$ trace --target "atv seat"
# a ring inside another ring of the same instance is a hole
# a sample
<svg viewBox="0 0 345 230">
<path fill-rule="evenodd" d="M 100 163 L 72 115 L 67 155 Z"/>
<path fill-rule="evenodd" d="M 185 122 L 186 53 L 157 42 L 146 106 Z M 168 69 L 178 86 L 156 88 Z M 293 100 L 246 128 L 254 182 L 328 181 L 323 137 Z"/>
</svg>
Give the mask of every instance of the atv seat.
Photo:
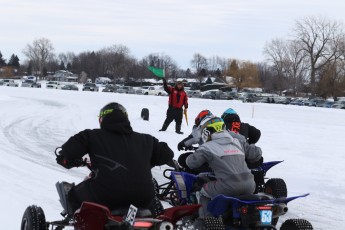
<svg viewBox="0 0 345 230">
<path fill-rule="evenodd" d="M 256 194 L 251 194 L 247 195 L 233 196 L 236 198 L 240 200 L 245 200 L 249 201 L 256 200 L 271 200 L 275 199 L 274 197 L 268 194 L 263 193 L 260 193 Z"/>
<path fill-rule="evenodd" d="M 123 216 L 127 215 L 128 211 L 128 207 L 125 207 L 121 208 L 116 208 L 118 209 L 111 210 L 111 214 L 115 216 Z M 138 208 L 137 215 L 135 216 L 140 217 L 151 217 L 152 215 L 151 211 L 148 209 L 142 208 Z"/>
</svg>

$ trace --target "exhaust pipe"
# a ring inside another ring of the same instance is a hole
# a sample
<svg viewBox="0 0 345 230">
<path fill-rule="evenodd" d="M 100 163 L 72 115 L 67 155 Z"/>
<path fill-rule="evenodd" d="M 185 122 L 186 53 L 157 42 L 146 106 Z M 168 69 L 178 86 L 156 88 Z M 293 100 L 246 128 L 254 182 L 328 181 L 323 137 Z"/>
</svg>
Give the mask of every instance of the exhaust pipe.
<svg viewBox="0 0 345 230">
<path fill-rule="evenodd" d="M 284 203 L 282 203 L 278 205 L 275 208 L 273 213 L 273 217 L 278 217 L 287 213 L 288 212 L 288 208 L 286 204 Z"/>
<path fill-rule="evenodd" d="M 161 223 L 159 229 L 160 230 L 173 230 L 174 227 L 173 227 L 172 223 L 165 221 Z"/>
</svg>

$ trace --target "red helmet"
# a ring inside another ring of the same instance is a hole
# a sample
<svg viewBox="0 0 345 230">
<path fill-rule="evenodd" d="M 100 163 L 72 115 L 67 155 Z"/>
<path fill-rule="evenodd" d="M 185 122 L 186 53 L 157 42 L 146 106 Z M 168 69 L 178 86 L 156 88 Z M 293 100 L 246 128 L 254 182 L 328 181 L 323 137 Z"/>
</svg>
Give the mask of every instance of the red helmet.
<svg viewBox="0 0 345 230">
<path fill-rule="evenodd" d="M 206 117 L 212 116 L 213 114 L 208 110 L 203 110 L 196 116 L 195 121 L 195 125 L 198 126 L 199 126 L 200 122 Z"/>
</svg>

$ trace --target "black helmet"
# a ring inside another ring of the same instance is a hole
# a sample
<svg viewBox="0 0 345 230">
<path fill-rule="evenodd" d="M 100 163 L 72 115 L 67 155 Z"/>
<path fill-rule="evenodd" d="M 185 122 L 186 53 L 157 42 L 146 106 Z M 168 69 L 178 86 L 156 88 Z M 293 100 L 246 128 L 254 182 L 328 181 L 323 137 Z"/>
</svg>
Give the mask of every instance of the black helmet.
<svg viewBox="0 0 345 230">
<path fill-rule="evenodd" d="M 118 103 L 114 102 L 113 102 L 106 105 L 100 110 L 99 117 L 99 123 L 101 124 L 105 119 L 108 120 L 108 117 L 111 118 L 116 121 L 127 120 L 128 120 L 128 116 L 127 111 L 125 108 L 125 107 Z"/>
<path fill-rule="evenodd" d="M 226 122 L 231 122 L 235 121 L 237 122 L 241 122 L 240 118 L 236 111 L 234 109 L 230 108 L 228 108 L 221 116 L 222 119 Z"/>
</svg>

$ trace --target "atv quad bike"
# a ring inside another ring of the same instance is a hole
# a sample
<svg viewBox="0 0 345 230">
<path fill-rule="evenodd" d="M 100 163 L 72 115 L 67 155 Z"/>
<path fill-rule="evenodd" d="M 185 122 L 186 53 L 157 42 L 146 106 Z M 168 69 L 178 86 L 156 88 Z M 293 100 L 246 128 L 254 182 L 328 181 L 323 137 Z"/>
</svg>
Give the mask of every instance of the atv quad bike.
<svg viewBox="0 0 345 230">
<path fill-rule="evenodd" d="M 72 215 L 67 214 L 69 208 L 66 197 L 68 191 L 73 185 L 66 182 L 58 182 L 56 185 L 64 211 L 60 214 L 64 217 L 62 220 L 52 221 L 46 221 L 44 212 L 41 207 L 34 205 L 28 206 L 24 213 L 21 224 L 21 230 L 49 230 L 47 229 L 61 230 L 67 227 L 77 230 L 100 230 L 123 229 L 165 229 L 167 230 L 176 228 L 182 222 L 177 222 L 187 216 L 195 216 L 200 206 L 199 204 L 184 206 L 178 206 L 165 209 L 157 216 L 153 216 L 149 209 L 145 209 L 137 208 L 132 205 L 129 207 L 120 207 L 114 210 L 110 210 L 105 206 L 91 202 L 83 202 L 80 208 Z"/>
<path fill-rule="evenodd" d="M 287 188 L 286 184 L 284 180 L 280 178 L 269 178 L 271 179 L 266 178 L 266 174 L 269 169 L 284 161 L 273 161 L 269 162 L 265 162 L 260 166 L 256 168 L 251 170 L 252 174 L 254 175 L 254 179 L 256 183 L 256 188 L 255 193 L 266 193 L 271 195 L 276 198 L 283 197 L 287 197 Z M 180 200 L 180 199 L 177 193 L 177 189 L 173 180 L 170 174 L 175 171 L 179 172 L 181 169 L 177 162 L 175 160 L 175 165 L 174 169 L 165 169 L 163 172 L 163 176 L 169 181 L 159 185 L 157 181 L 153 177 L 153 180 L 158 198 L 163 201 L 167 201 L 170 205 L 174 206 L 179 205 L 186 204 L 186 200 Z"/>
<path fill-rule="evenodd" d="M 310 195 L 309 193 L 297 196 L 276 198 L 270 194 L 262 193 L 260 192 L 256 194 L 229 197 L 221 194 L 212 199 L 208 205 L 208 211 L 214 216 L 209 218 L 204 224 L 205 229 L 220 229 L 239 230 L 264 229 L 268 230 L 275 229 L 276 221 L 281 216 L 287 213 L 288 209 L 287 205 L 290 201 Z M 171 177 L 177 190 L 177 196 L 182 203 L 193 204 L 197 199 L 197 195 L 195 191 L 196 184 L 201 185 L 198 181 L 205 181 L 205 178 L 211 180 L 215 176 L 211 173 L 203 173 L 196 175 L 184 172 L 171 171 Z M 307 220 L 301 219 L 287 219 L 282 225 L 280 230 L 300 230 L 313 229 L 312 225 Z"/>
</svg>

